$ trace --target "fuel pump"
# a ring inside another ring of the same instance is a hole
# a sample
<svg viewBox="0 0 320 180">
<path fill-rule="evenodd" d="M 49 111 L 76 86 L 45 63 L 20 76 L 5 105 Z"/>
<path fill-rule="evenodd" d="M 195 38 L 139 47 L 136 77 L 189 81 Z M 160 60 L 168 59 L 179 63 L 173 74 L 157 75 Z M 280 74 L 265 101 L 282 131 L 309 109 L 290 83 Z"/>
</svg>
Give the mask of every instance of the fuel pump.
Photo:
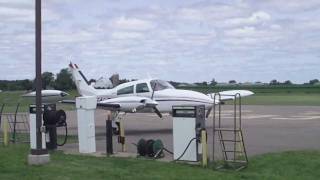
<svg viewBox="0 0 320 180">
<path fill-rule="evenodd" d="M 173 106 L 172 110 L 173 122 L 173 150 L 174 160 L 187 161 L 199 161 L 202 153 L 202 146 L 201 142 L 202 132 L 205 128 L 205 107 L 200 105 L 201 106 Z"/>
<path fill-rule="evenodd" d="M 61 146 L 65 144 L 67 140 L 67 135 L 68 131 L 67 130 L 66 115 L 65 111 L 61 110 L 56 110 L 56 109 L 55 105 L 51 105 L 51 108 L 46 108 L 44 109 L 43 118 L 43 125 L 45 126 L 46 134 L 46 145 L 47 149 L 53 150 L 57 149 L 57 146 Z M 60 127 L 64 127 L 65 129 L 65 137 L 63 143 L 59 144 L 58 145 L 57 138 L 57 128 Z"/>
</svg>

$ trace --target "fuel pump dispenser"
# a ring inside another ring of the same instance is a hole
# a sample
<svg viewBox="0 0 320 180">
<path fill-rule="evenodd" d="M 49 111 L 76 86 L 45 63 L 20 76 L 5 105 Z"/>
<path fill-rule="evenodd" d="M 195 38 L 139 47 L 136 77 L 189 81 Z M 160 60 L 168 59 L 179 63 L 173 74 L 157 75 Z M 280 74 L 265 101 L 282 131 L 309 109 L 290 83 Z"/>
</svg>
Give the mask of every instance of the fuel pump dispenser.
<svg viewBox="0 0 320 180">
<path fill-rule="evenodd" d="M 205 106 L 173 106 L 172 110 L 173 122 L 173 155 L 175 161 L 179 160 L 184 161 L 191 161 L 196 162 L 201 160 L 202 151 L 202 147 L 200 143 L 201 136 L 201 132 L 205 129 Z"/>
<path fill-rule="evenodd" d="M 61 146 L 65 144 L 67 140 L 67 135 L 68 135 L 67 131 L 66 114 L 63 110 L 58 110 L 57 112 L 55 105 L 51 109 L 45 108 L 43 116 L 43 125 L 45 126 L 46 132 L 46 143 L 47 149 L 53 150 L 58 148 L 57 147 L 57 146 Z M 57 139 L 57 128 L 59 127 L 65 127 L 65 136 L 64 140 L 62 144 L 58 144 Z"/>
<path fill-rule="evenodd" d="M 67 132 L 66 113 L 62 110 L 56 110 L 56 104 L 43 104 L 42 107 L 42 112 L 43 118 L 41 132 L 42 130 L 42 148 L 45 149 L 53 150 L 57 149 L 57 145 L 61 146 L 65 144 L 67 140 Z M 36 148 L 36 106 L 31 104 L 29 109 L 30 115 L 30 142 L 31 148 Z M 65 127 L 66 132 L 64 141 L 62 144 L 58 144 L 57 141 L 57 127 Z"/>
</svg>

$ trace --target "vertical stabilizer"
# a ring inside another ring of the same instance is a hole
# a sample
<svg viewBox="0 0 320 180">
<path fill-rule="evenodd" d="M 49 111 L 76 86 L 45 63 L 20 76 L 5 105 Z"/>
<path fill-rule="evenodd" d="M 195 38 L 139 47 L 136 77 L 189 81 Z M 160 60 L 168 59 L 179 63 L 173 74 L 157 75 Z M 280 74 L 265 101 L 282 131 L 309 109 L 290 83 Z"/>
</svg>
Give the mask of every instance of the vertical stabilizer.
<svg viewBox="0 0 320 180">
<path fill-rule="evenodd" d="M 97 96 L 97 90 L 93 88 L 93 87 L 89 85 L 89 81 L 87 79 L 81 71 L 76 64 L 72 64 L 70 61 L 69 67 L 72 73 L 73 79 L 76 85 L 78 91 L 81 96 Z"/>
</svg>

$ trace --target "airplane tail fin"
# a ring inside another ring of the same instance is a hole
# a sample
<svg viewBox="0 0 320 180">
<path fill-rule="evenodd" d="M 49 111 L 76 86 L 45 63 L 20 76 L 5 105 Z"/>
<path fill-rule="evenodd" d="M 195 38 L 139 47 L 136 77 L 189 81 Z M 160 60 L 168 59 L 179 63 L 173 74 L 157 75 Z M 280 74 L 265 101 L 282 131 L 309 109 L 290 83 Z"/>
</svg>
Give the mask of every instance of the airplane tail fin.
<svg viewBox="0 0 320 180">
<path fill-rule="evenodd" d="M 90 84 L 88 80 L 81 71 L 76 64 L 74 64 L 70 62 L 69 67 L 72 73 L 73 80 L 75 83 L 78 91 L 81 96 L 97 96 L 97 90 L 95 89 Z"/>
</svg>

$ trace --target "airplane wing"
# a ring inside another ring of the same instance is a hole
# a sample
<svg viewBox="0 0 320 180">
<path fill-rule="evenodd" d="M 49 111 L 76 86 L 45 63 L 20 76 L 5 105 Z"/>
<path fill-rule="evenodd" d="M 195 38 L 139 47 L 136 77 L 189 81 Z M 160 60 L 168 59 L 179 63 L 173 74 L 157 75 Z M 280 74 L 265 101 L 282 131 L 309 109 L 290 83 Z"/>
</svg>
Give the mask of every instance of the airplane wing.
<svg viewBox="0 0 320 180">
<path fill-rule="evenodd" d="M 109 110 L 119 110 L 121 107 L 121 105 L 116 103 L 108 103 L 98 102 L 97 105 L 97 107 L 102 109 Z M 67 104 L 71 104 L 75 105 L 76 103 L 76 101 L 74 100 L 63 100 L 61 101 L 60 102 L 60 103 Z"/>
<path fill-rule="evenodd" d="M 224 101 L 228 100 L 232 100 L 236 97 L 241 96 L 241 98 L 244 97 L 250 96 L 254 94 L 252 91 L 246 90 L 229 90 L 225 91 L 220 91 L 222 92 L 208 94 L 212 99 L 216 98 L 218 100 Z M 218 96 L 220 95 L 221 97 Z"/>
<path fill-rule="evenodd" d="M 127 97 L 119 97 L 106 100 L 98 102 L 97 106 L 102 108 L 105 109 L 110 107 L 114 109 L 112 110 L 118 110 L 124 112 L 136 112 L 145 108 L 148 108 L 153 109 L 156 114 L 161 118 L 162 116 L 160 112 L 157 108 L 158 103 L 155 101 L 149 98 L 145 97 L 134 96 L 131 96 Z M 117 109 L 114 108 L 117 107 Z"/>
<path fill-rule="evenodd" d="M 128 96 L 130 97 L 121 97 L 113 98 L 97 102 L 97 108 L 103 109 L 105 110 L 120 111 L 125 112 L 132 113 L 136 112 L 145 108 L 149 108 L 153 109 L 156 114 L 161 118 L 162 116 L 158 109 L 157 108 L 158 103 L 150 98 L 144 97 L 132 96 Z M 75 100 L 63 100 L 62 103 L 71 104 L 75 104 Z"/>
<path fill-rule="evenodd" d="M 121 108 L 121 104 L 117 104 L 107 103 L 102 103 L 98 102 L 97 105 L 97 107 L 100 107 L 104 109 L 115 110 L 120 109 Z"/>
</svg>

